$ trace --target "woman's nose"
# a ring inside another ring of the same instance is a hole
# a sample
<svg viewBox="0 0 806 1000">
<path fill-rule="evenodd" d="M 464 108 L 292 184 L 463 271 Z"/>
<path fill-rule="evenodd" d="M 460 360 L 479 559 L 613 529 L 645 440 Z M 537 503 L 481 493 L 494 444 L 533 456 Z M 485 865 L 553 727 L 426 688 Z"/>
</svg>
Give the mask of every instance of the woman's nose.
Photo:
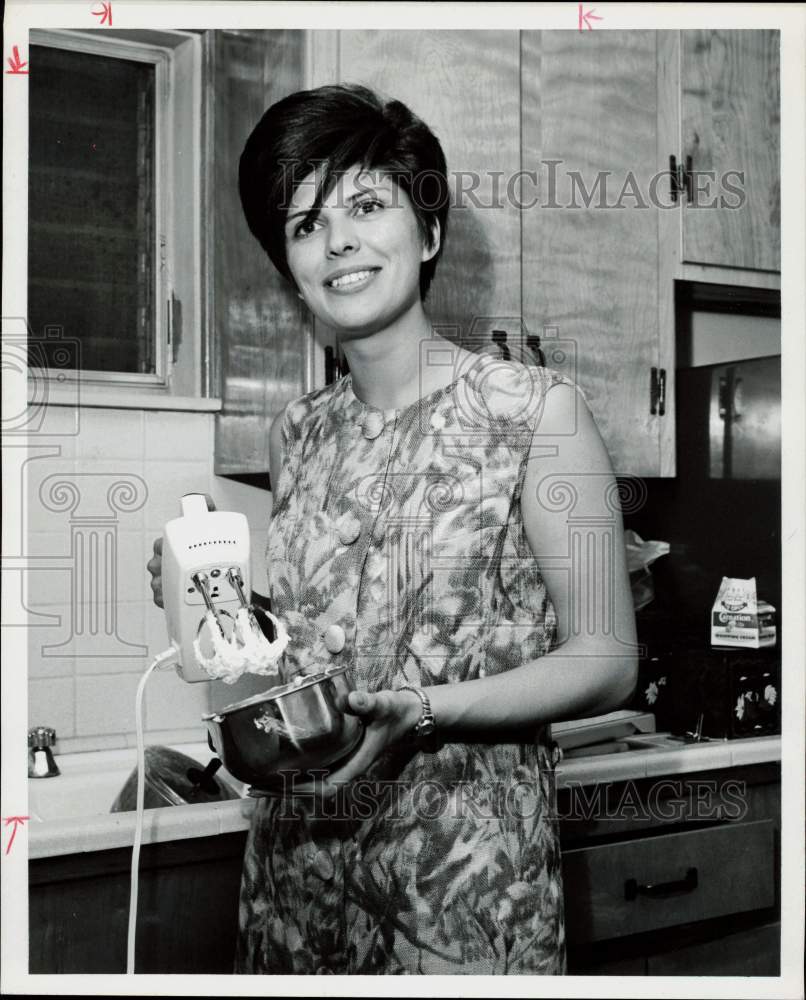
<svg viewBox="0 0 806 1000">
<path fill-rule="evenodd" d="M 356 251 L 359 247 L 359 239 L 350 219 L 331 222 L 328 233 L 327 254 L 331 257 L 336 257 Z"/>
</svg>

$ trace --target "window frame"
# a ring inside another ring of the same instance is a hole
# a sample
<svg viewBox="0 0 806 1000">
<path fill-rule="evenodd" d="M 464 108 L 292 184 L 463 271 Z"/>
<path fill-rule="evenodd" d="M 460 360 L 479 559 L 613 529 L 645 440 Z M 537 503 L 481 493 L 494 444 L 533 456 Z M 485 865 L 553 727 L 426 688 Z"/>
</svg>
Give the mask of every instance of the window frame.
<svg viewBox="0 0 806 1000">
<path fill-rule="evenodd" d="M 154 406 L 192 406 L 195 399 L 203 409 L 211 408 L 207 371 L 211 355 L 206 304 L 207 283 L 206 248 L 201 235 L 201 216 L 205 193 L 202 171 L 203 157 L 202 83 L 203 49 L 201 33 L 175 30 L 62 30 L 30 29 L 30 44 L 151 64 L 155 67 L 155 166 L 154 173 L 155 223 L 152 248 L 155 264 L 154 373 L 103 372 L 77 369 L 59 371 L 58 376 L 33 366 L 29 369 L 29 396 L 34 386 L 48 383 L 48 400 L 56 404 L 103 405 Z"/>
</svg>

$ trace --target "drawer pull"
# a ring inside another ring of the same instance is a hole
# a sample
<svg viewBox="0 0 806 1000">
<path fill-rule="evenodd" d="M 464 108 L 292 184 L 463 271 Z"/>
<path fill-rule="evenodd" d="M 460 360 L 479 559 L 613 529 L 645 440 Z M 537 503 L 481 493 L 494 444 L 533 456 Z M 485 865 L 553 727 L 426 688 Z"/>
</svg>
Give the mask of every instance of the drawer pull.
<svg viewBox="0 0 806 1000">
<path fill-rule="evenodd" d="M 636 879 L 629 879 L 625 881 L 625 900 L 632 901 L 640 895 L 647 896 L 651 898 L 664 898 L 676 894 L 690 892 L 696 889 L 698 885 L 698 872 L 696 867 L 690 867 L 683 879 L 661 883 L 651 883 L 639 885 Z"/>
</svg>

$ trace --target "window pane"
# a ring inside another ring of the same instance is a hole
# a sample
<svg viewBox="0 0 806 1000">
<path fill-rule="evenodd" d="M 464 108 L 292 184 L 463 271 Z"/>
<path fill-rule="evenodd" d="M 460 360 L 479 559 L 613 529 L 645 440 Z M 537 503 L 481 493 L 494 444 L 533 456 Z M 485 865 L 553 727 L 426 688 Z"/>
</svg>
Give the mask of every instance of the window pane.
<svg viewBox="0 0 806 1000">
<path fill-rule="evenodd" d="M 155 373 L 154 135 L 155 131 L 154 65 L 34 45 L 30 46 L 29 107 L 29 249 L 28 272 L 29 323 L 38 339 L 46 327 L 62 327 L 66 338 L 79 340 L 83 370 L 134 373 Z M 31 364 L 41 364 L 41 357 L 30 356 Z"/>
</svg>

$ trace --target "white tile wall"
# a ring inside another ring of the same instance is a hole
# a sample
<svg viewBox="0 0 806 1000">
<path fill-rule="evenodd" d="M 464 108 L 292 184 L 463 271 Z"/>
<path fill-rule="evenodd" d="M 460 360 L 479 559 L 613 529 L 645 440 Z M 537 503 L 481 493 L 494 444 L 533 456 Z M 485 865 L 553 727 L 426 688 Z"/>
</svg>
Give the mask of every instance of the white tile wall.
<svg viewBox="0 0 806 1000">
<path fill-rule="evenodd" d="M 43 725 L 55 729 L 58 739 L 72 737 L 75 733 L 76 714 L 75 709 L 75 682 L 73 677 L 65 677 L 51 678 L 30 678 L 28 688 L 28 727 Z"/>
<path fill-rule="evenodd" d="M 24 468 L 21 517 L 21 552 L 40 564 L 24 574 L 28 593 L 29 723 L 56 727 L 59 752 L 135 745 L 135 696 L 139 679 L 153 657 L 168 645 L 164 613 L 153 604 L 146 564 L 166 520 L 178 516 L 181 494 L 194 491 L 211 493 L 220 509 L 240 510 L 248 517 L 252 544 L 252 585 L 265 594 L 265 538 L 271 510 L 270 493 L 213 475 L 214 415 L 209 413 L 50 407 L 33 443 L 42 448 L 44 457 L 35 458 L 36 448 Z M 72 594 L 71 510 L 50 510 L 40 497 L 39 487 L 53 473 L 74 484 L 82 501 L 75 513 L 97 518 L 103 513 L 117 525 L 114 588 L 101 595 L 99 633 L 91 638 L 90 653 L 79 651 L 73 633 L 71 610 L 74 600 L 88 602 L 86 587 Z M 147 683 L 145 702 L 146 743 L 205 738 L 201 714 L 264 689 L 262 680 L 249 678 L 232 687 L 217 683 L 186 684 L 171 670 L 154 672 Z M 110 508 L 106 498 L 112 484 L 129 480 L 141 494 L 132 510 L 125 507 L 125 493 L 118 493 L 121 509 Z M 104 613 L 114 600 L 118 643 L 104 635 Z M 127 651 L 122 642 L 145 645 L 149 654 L 132 656 L 111 655 Z M 47 656 L 42 646 L 64 643 L 64 657 Z"/>
<path fill-rule="evenodd" d="M 145 510 L 145 527 L 152 536 L 159 536 L 166 521 L 181 515 L 180 500 L 182 495 L 191 492 L 210 493 L 212 455 L 207 462 L 172 459 L 164 460 L 145 459 L 144 476 L 148 490 L 148 499 Z"/>
<path fill-rule="evenodd" d="M 29 446 L 33 447 L 41 441 L 46 442 L 49 447 L 56 445 L 60 448 L 63 457 L 71 457 L 75 455 L 78 435 L 81 427 L 82 417 L 85 411 L 77 407 L 47 405 L 46 397 L 37 397 L 37 402 L 29 404 L 28 413 L 28 420 L 24 427 L 28 433 Z"/>
<path fill-rule="evenodd" d="M 122 734 L 135 731 L 135 697 L 140 678 L 139 674 L 115 674 L 77 676 L 75 683 L 75 703 L 76 735 L 101 734 Z"/>
<path fill-rule="evenodd" d="M 147 683 L 145 695 L 147 729 L 152 730 L 167 730 L 175 728 L 198 728 L 203 739 L 205 729 L 200 717 L 210 710 L 209 682 L 202 682 L 190 684 L 183 681 L 172 668 L 154 672 Z"/>
<path fill-rule="evenodd" d="M 70 637 L 69 618 L 69 610 L 66 606 L 60 609 L 50 608 L 48 614 L 59 613 L 52 623 L 41 622 L 40 616 L 32 617 L 29 625 L 26 630 L 27 634 L 28 678 L 65 677 L 73 677 L 75 673 L 75 659 L 69 648 L 53 649 Z M 66 655 L 51 655 L 54 653 Z"/>
<path fill-rule="evenodd" d="M 83 462 L 98 460 L 102 461 L 119 460 L 125 464 L 127 459 L 142 460 L 144 449 L 144 438 L 143 434 L 144 418 L 143 410 L 123 409 L 118 410 L 86 408 L 82 413 L 82 420 L 76 440 L 76 457 Z"/>
<path fill-rule="evenodd" d="M 213 452 L 213 418 L 206 415 L 184 412 L 162 411 L 147 411 L 143 414 L 147 455 L 150 460 L 169 461 L 196 461 L 206 463 L 208 468 L 212 468 Z"/>
</svg>

